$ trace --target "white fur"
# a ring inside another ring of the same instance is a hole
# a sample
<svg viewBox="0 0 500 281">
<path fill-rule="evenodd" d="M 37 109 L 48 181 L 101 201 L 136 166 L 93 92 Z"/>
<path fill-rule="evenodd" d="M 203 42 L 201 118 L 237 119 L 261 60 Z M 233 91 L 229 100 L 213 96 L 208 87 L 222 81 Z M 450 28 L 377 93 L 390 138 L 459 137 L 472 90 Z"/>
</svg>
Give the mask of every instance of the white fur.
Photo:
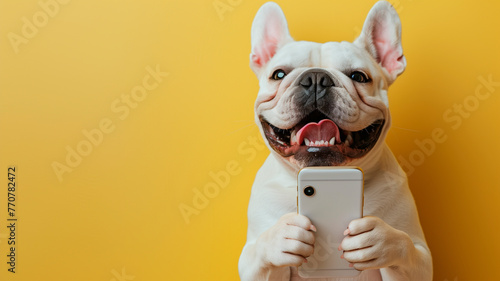
<svg viewBox="0 0 500 281">
<path fill-rule="evenodd" d="M 354 43 L 342 42 L 317 43 L 293 41 L 288 32 L 286 21 L 280 7 L 273 3 L 267 3 L 259 10 L 253 23 L 251 65 L 260 82 L 260 89 L 255 106 L 256 120 L 262 132 L 259 116 L 263 116 L 273 124 L 282 128 L 289 128 L 303 118 L 290 101 L 295 80 L 302 72 L 314 67 L 328 71 L 340 86 L 338 93 L 340 102 L 337 107 L 341 109 L 333 121 L 342 128 L 353 131 L 361 129 L 381 118 L 385 119 L 385 125 L 378 141 L 369 153 L 363 157 L 344 163 L 361 167 L 365 174 L 364 218 L 352 221 L 348 227 L 349 231 L 341 245 L 346 260 L 354 264 L 355 268 L 362 271 L 356 278 L 331 278 L 327 280 L 412 280 L 423 281 L 432 280 L 432 259 L 421 228 L 415 204 L 407 183 L 407 178 L 384 141 L 391 122 L 387 99 L 387 89 L 404 70 L 406 62 L 402 54 L 399 16 L 387 2 L 379 2 L 373 7 L 368 16 L 361 35 Z M 296 202 L 297 171 L 303 166 L 291 157 L 284 158 L 271 149 L 272 152 L 257 174 L 252 190 L 248 211 L 248 228 L 247 241 L 239 261 L 240 280 L 306 280 L 299 277 L 296 269 L 313 251 L 314 238 L 313 227 L 308 218 L 297 215 Z M 344 75 L 346 69 L 362 69 L 370 74 L 373 81 L 370 85 L 361 85 L 354 83 Z M 278 67 L 293 69 L 279 84 L 269 80 L 269 74 Z M 348 116 L 340 112 L 352 112 Z"/>
</svg>

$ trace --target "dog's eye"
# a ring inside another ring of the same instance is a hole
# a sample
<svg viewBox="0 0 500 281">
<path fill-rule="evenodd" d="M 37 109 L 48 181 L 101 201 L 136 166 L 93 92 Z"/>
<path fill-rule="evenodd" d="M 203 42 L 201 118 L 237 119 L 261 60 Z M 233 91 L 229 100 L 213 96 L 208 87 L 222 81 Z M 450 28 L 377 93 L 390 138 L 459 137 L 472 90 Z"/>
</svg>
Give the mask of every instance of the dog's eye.
<svg viewBox="0 0 500 281">
<path fill-rule="evenodd" d="M 271 79 L 275 80 L 279 80 L 283 79 L 286 75 L 285 71 L 281 69 L 279 69 L 275 71 L 274 72 L 271 77 Z"/>
<path fill-rule="evenodd" d="M 363 73 L 359 71 L 355 71 L 351 73 L 350 78 L 354 81 L 358 82 L 359 83 L 367 83 L 371 81 L 370 78 L 367 77 L 366 74 Z"/>
</svg>

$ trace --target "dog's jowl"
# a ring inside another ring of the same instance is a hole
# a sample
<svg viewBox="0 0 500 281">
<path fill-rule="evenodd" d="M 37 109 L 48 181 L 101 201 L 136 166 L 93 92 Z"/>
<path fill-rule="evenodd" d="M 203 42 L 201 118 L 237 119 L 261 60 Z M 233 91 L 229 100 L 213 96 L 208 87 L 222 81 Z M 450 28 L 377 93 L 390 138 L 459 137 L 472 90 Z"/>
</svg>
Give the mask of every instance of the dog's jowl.
<svg viewBox="0 0 500 281">
<path fill-rule="evenodd" d="M 260 89 L 255 104 L 255 119 L 271 153 L 257 174 L 252 189 L 248 210 L 248 226 L 247 241 L 239 259 L 239 272 L 241 280 L 305 280 L 297 275 L 297 269 L 314 251 L 316 228 L 306 216 L 297 215 L 296 202 L 297 173 L 301 168 L 309 166 L 360 166 L 365 176 L 363 218 L 351 221 L 344 232 L 345 237 L 337 251 L 343 252 L 342 257 L 361 273 L 355 278 L 331 278 L 327 280 L 410 280 L 423 281 L 432 280 L 432 260 L 419 220 L 417 210 L 403 171 L 385 143 L 385 138 L 391 123 L 388 101 L 388 88 L 405 69 L 406 63 L 401 43 L 401 23 L 396 11 L 388 2 L 382 1 L 374 5 L 367 17 L 360 36 L 353 42 L 337 42 L 319 43 L 295 40 L 290 36 L 284 14 L 276 3 L 266 3 L 258 11 L 252 24 L 250 66 L 259 80 Z"/>
</svg>

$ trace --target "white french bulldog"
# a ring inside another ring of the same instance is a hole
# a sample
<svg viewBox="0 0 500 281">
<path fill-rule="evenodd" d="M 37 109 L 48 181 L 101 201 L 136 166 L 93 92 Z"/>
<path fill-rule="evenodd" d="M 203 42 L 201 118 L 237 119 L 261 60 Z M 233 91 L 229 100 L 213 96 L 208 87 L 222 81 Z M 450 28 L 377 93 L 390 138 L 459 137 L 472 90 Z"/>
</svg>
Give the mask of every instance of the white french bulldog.
<svg viewBox="0 0 500 281">
<path fill-rule="evenodd" d="M 314 166 L 348 165 L 362 167 L 365 177 L 364 217 L 353 221 L 346 227 L 345 236 L 338 250 L 343 252 L 343 258 L 362 273 L 353 278 L 331 278 L 326 280 L 410 280 L 423 281 L 432 280 L 432 259 L 421 228 L 414 200 L 408 187 L 406 176 L 384 141 L 391 123 L 387 93 L 388 88 L 405 69 L 406 63 L 401 44 L 401 23 L 396 11 L 388 2 L 382 1 L 375 4 L 368 15 L 360 36 L 353 42 L 335 42 L 319 43 L 293 40 L 289 33 L 286 20 L 280 7 L 274 3 L 267 3 L 260 8 L 254 20 L 252 28 L 250 65 L 261 83 L 255 106 L 256 121 L 271 153 L 257 174 L 252 190 L 248 211 L 248 238 L 239 259 L 239 273 L 242 280 L 306 280 L 297 275 L 297 268 L 313 253 L 315 228 L 307 217 L 297 214 L 296 203 L 297 172 L 303 167 Z"/>
</svg>

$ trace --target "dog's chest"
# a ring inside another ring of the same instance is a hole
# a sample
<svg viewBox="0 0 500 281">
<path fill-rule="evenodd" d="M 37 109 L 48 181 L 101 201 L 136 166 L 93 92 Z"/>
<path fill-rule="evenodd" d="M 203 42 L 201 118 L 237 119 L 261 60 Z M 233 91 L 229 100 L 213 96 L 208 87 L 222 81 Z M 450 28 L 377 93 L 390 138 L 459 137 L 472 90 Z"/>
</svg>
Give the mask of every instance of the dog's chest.
<svg viewBox="0 0 500 281">
<path fill-rule="evenodd" d="M 266 220 L 269 220 L 269 224 L 272 225 L 284 214 L 297 211 L 297 197 L 296 184 L 288 182 L 286 183 L 273 180 L 264 187 L 258 190 L 255 195 L 255 200 L 252 202 L 255 206 L 254 210 L 258 210 L 263 216 L 265 213 Z"/>
</svg>

